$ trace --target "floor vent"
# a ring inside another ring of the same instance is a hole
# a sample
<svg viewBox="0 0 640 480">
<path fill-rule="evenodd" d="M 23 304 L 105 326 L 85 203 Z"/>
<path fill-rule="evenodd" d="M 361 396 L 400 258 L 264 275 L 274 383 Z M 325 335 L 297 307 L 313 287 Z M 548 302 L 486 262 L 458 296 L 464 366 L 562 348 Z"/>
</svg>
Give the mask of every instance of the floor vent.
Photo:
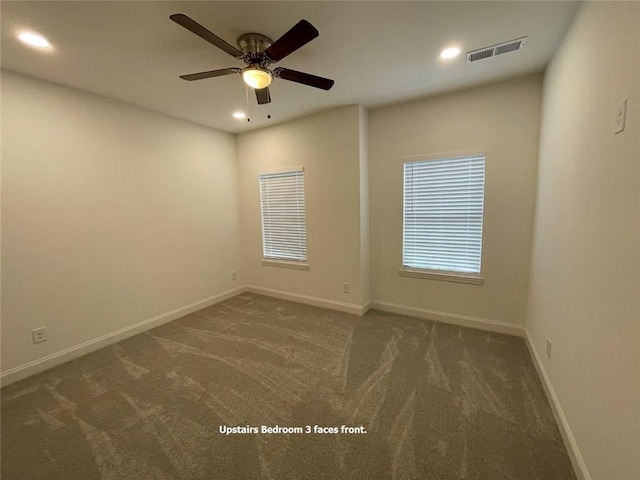
<svg viewBox="0 0 640 480">
<path fill-rule="evenodd" d="M 518 39 L 476 50 L 467 52 L 467 62 L 472 62 L 512 52 L 517 51 L 523 46 L 527 38 L 526 36 Z"/>
</svg>

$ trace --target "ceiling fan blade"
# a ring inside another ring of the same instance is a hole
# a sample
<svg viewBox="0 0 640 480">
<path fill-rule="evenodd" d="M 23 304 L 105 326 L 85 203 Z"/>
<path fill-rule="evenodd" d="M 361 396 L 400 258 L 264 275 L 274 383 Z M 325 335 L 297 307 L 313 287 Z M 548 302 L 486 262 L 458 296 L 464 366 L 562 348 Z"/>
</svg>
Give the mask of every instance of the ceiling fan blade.
<svg viewBox="0 0 640 480">
<path fill-rule="evenodd" d="M 274 62 L 281 60 L 293 52 L 317 37 L 319 33 L 308 21 L 303 19 L 278 39 L 264 52 L 266 56 Z"/>
<path fill-rule="evenodd" d="M 201 25 L 196 22 L 186 15 L 178 13 L 170 15 L 170 19 L 227 53 L 237 58 L 242 58 L 243 53 L 239 50 Z"/>
<path fill-rule="evenodd" d="M 191 81 L 222 76 L 241 72 L 241 68 L 227 68 L 225 69 L 221 69 L 190 74 L 185 75 L 181 75 L 180 78 L 184 80 Z"/>
<path fill-rule="evenodd" d="M 271 102 L 270 92 L 269 91 L 269 87 L 264 87 L 266 88 L 259 89 L 255 89 L 256 97 L 257 99 L 257 103 L 261 105 L 263 104 L 267 104 Z"/>
<path fill-rule="evenodd" d="M 306 73 L 280 67 L 273 70 L 274 75 L 280 78 L 313 87 L 325 90 L 330 90 L 334 84 L 334 80 Z"/>
</svg>

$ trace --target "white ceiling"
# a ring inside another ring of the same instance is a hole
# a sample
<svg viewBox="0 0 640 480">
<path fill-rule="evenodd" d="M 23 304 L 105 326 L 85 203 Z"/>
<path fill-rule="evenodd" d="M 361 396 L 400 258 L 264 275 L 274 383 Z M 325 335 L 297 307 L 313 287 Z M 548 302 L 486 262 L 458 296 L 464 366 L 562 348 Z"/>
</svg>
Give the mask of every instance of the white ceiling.
<svg viewBox="0 0 640 480">
<path fill-rule="evenodd" d="M 403 1 L 227 2 L 148 1 L 120 2 L 83 1 L 1 2 L 1 67 L 102 95 L 232 133 L 254 129 L 344 104 L 360 104 L 371 108 L 490 82 L 495 80 L 543 70 L 561 40 L 579 4 L 567 1 L 495 2 L 407 2 Z M 184 13 L 233 45 L 242 33 L 258 32 L 276 39 L 302 18 L 309 20 L 320 32 L 320 36 L 276 65 L 335 79 L 335 87 L 327 92 L 276 78 L 271 87 L 272 104 L 257 106 L 253 92 L 249 92 L 250 122 L 232 119 L 232 112 L 246 109 L 246 92 L 241 77 L 234 75 L 190 82 L 179 79 L 180 75 L 244 64 L 169 20 L 171 13 Z M 437 59 L 441 49 L 454 43 L 465 52 L 528 35 L 528 39 L 521 51 L 468 64 L 464 55 L 446 63 Z M 25 47 L 14 37 L 19 29 L 31 29 L 45 35 L 55 47 L 49 54 Z"/>
</svg>

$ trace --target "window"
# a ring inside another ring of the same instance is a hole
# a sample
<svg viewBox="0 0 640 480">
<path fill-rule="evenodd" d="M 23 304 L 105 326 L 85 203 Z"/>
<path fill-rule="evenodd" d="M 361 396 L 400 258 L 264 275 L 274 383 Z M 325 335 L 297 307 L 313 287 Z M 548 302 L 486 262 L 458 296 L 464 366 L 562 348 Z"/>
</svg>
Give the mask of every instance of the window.
<svg viewBox="0 0 640 480">
<path fill-rule="evenodd" d="M 279 170 L 259 175 L 263 242 L 264 263 L 269 265 L 293 262 L 290 266 L 301 268 L 305 268 L 307 260 L 305 214 L 304 185 L 304 171 L 302 167 Z"/>
<path fill-rule="evenodd" d="M 472 283 L 483 283 L 480 277 L 481 265 L 484 186 L 485 157 L 484 153 L 468 154 L 449 154 L 424 157 L 418 160 L 404 161 L 403 264 L 402 275 L 454 280 Z"/>
</svg>

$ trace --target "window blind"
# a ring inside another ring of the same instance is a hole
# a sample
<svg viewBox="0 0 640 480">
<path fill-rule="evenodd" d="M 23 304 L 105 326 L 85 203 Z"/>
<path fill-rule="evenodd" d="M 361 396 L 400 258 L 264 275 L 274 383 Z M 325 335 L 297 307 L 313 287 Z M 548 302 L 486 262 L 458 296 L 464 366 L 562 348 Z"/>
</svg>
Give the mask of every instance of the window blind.
<svg viewBox="0 0 640 480">
<path fill-rule="evenodd" d="M 422 269 L 479 274 L 481 264 L 484 185 L 485 156 L 479 154 L 405 162 L 404 164 L 403 267 L 411 269 Z"/>
<path fill-rule="evenodd" d="M 262 222 L 263 246 L 264 259 L 271 259 L 303 262 L 307 262 L 304 190 L 304 170 L 298 170 L 263 174 L 259 175 Z"/>
</svg>

